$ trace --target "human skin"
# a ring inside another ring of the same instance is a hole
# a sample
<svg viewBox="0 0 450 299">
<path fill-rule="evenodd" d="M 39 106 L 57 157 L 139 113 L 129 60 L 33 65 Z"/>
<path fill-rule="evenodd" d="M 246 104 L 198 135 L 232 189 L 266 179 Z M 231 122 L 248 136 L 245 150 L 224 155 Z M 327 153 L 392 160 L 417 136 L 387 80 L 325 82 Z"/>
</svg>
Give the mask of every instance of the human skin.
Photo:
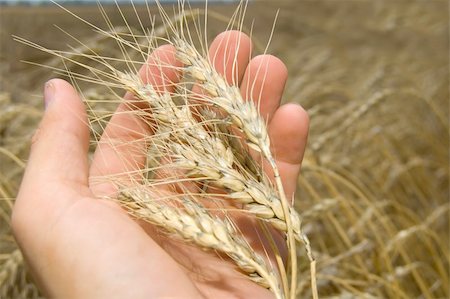
<svg viewBox="0 0 450 299">
<path fill-rule="evenodd" d="M 14 234 L 37 283 L 46 296 L 53 298 L 272 298 L 272 293 L 245 278 L 230 261 L 213 253 L 206 252 L 181 243 L 172 241 L 156 233 L 153 228 L 135 221 L 112 200 L 102 199 L 106 196 L 114 197 L 117 191 L 115 185 L 106 183 L 99 184 L 94 178 L 129 172 L 131 164 L 137 170 L 144 166 L 145 157 L 141 153 L 145 151 L 145 144 L 139 141 L 140 136 L 151 133 L 149 127 L 131 113 L 116 113 L 108 125 L 91 162 L 88 161 L 89 132 L 85 107 L 75 89 L 68 83 L 59 79 L 53 79 L 46 84 L 45 93 L 46 110 L 32 141 L 31 151 L 25 173 L 13 211 L 12 224 Z M 221 34 L 212 42 L 209 54 L 216 68 L 229 81 L 238 80 L 244 98 L 261 98 L 261 115 L 267 118 L 272 147 L 288 197 L 294 193 L 308 131 L 308 116 L 300 106 L 295 104 L 279 105 L 287 78 L 287 68 L 278 58 L 268 55 L 257 56 L 251 60 L 251 43 L 249 37 L 239 32 L 229 31 Z M 165 45 L 156 49 L 140 72 L 142 80 L 160 88 L 170 89 L 170 83 L 177 80 L 176 68 L 170 67 L 157 68 L 150 61 L 164 61 L 167 65 L 178 66 L 172 46 Z M 123 104 L 118 107 L 118 112 L 128 111 L 131 106 Z M 115 147 L 113 143 L 130 145 Z M 132 159 L 131 163 L 124 163 L 124 159 Z M 234 68 L 231 57 L 236 57 Z M 126 94 L 125 99 L 130 100 L 131 96 Z M 251 234 L 251 229 L 245 234 Z"/>
</svg>

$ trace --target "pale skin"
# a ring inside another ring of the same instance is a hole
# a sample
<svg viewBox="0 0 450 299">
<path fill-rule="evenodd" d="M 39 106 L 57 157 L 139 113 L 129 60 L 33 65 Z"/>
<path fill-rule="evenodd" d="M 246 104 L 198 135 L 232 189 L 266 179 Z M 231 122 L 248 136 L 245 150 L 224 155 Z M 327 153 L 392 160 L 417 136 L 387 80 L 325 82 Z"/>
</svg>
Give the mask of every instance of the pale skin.
<svg viewBox="0 0 450 299">
<path fill-rule="evenodd" d="M 130 170 L 129 165 L 135 165 L 137 170 L 143 166 L 144 159 L 138 146 L 145 147 L 143 143 L 133 143 L 133 147 L 112 147 L 111 142 L 127 142 L 145 134 L 151 134 L 150 129 L 131 114 L 116 113 L 110 121 L 91 161 L 88 161 L 89 132 L 86 117 L 86 110 L 75 89 L 69 83 L 55 78 L 47 83 L 45 92 L 46 112 L 34 137 L 26 170 L 13 212 L 12 223 L 15 236 L 35 279 L 45 295 L 51 298 L 274 298 L 269 291 L 246 279 L 231 262 L 213 253 L 206 253 L 167 239 L 155 233 L 154 229 L 135 221 L 113 201 L 99 198 L 116 194 L 116 185 L 94 183 L 93 177 L 118 174 Z M 287 195 L 291 197 L 294 192 L 304 151 L 308 129 L 308 116 L 300 106 L 295 104 L 279 105 L 287 78 L 287 68 L 278 58 L 268 55 L 257 56 L 251 60 L 251 43 L 249 37 L 239 32 L 226 32 L 221 34 L 211 43 L 210 56 L 217 70 L 230 81 L 237 77 L 244 98 L 261 98 L 261 114 L 267 117 L 273 153 L 276 157 Z M 149 63 L 140 70 L 143 81 L 169 89 L 169 82 L 177 79 L 172 68 L 155 69 Z M 155 50 L 149 60 L 162 60 L 169 65 L 179 65 L 174 56 L 174 48 L 166 45 Z M 133 151 L 133 161 L 124 169 L 123 159 L 128 159 Z M 235 67 L 230 61 L 229 57 L 237 57 Z M 120 105 L 119 112 L 130 108 L 126 105 Z M 248 95 L 249 85 L 254 86 L 252 94 Z M 154 74 L 162 71 L 163 76 Z"/>
</svg>

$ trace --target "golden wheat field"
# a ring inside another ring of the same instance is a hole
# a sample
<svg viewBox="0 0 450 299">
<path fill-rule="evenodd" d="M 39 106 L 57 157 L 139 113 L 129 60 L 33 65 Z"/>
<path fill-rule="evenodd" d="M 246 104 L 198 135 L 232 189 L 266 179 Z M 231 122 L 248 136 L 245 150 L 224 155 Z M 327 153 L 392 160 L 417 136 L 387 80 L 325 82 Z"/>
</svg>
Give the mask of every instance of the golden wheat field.
<svg viewBox="0 0 450 299">
<path fill-rule="evenodd" d="M 449 7 L 448 1 L 368 1 L 290 0 L 280 1 L 262 0 L 250 2 L 246 10 L 242 30 L 252 35 L 255 54 L 263 53 L 270 39 L 267 53 L 278 56 L 288 67 L 289 75 L 283 101 L 300 103 L 308 112 L 310 119 L 310 132 L 297 188 L 295 206 L 303 219 L 303 229 L 311 243 L 312 251 L 317 261 L 316 272 L 317 287 L 320 298 L 399 298 L 442 299 L 450 297 L 449 182 Z M 0 298 L 44 298 L 33 283 L 12 235 L 10 224 L 10 215 L 27 160 L 31 138 L 43 114 L 42 88 L 48 79 L 62 75 L 24 61 L 60 69 L 68 67 L 72 72 L 82 72 L 76 64 L 64 66 L 60 59 L 15 41 L 12 36 L 17 36 L 51 49 L 76 49 L 77 41 L 69 36 L 64 31 L 103 55 L 111 57 L 120 56 L 103 36 L 55 5 L 38 7 L 20 6 L 14 7 L 0 6 L 0 265 Z M 232 4 L 209 5 L 208 40 L 225 29 L 236 5 Z M 311 298 L 310 269 L 303 247 L 298 247 L 298 279 L 297 298 Z M 121 5 L 122 17 L 115 5 L 103 7 L 115 29 L 119 31 L 124 28 L 123 18 L 135 29 L 141 26 L 132 7 Z M 95 6 L 68 6 L 69 11 L 102 28 L 108 28 Z M 81 85 L 86 97 L 100 98 L 97 109 L 112 111 L 117 103 L 108 103 L 104 90 L 96 85 Z M 146 7 L 136 7 L 145 26 L 151 26 Z M 192 6 L 201 14 L 205 5 Z M 271 31 L 276 18 L 272 40 Z"/>
</svg>

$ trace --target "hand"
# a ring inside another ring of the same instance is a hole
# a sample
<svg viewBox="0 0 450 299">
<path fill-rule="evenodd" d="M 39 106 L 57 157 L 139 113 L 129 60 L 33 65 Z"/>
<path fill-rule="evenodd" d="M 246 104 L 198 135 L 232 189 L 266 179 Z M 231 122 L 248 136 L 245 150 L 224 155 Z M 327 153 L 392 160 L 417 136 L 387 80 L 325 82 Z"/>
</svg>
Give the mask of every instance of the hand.
<svg viewBox="0 0 450 299">
<path fill-rule="evenodd" d="M 150 134 L 149 128 L 131 113 L 119 113 L 131 108 L 122 103 L 106 128 L 97 148 L 91 166 L 88 162 L 89 133 L 85 108 L 73 87 L 65 81 L 56 79 L 48 82 L 45 91 L 46 111 L 32 142 L 31 152 L 26 170 L 13 212 L 12 223 L 15 236 L 36 281 L 45 294 L 52 298 L 225 298 L 273 298 L 271 293 L 247 279 L 235 269 L 232 263 L 202 250 L 194 250 L 190 246 L 164 239 L 133 220 L 115 202 L 98 198 L 107 195 L 112 195 L 117 191 L 112 184 L 94 184 L 93 178 L 108 175 L 116 175 L 130 170 L 128 165 L 135 165 L 137 170 L 144 165 L 145 144 L 137 142 L 141 134 Z M 251 41 L 245 34 L 231 31 L 220 34 L 211 44 L 210 57 L 216 68 L 230 81 L 238 77 L 243 97 L 261 98 L 261 112 L 268 120 L 272 146 L 288 196 L 294 192 L 306 141 L 308 126 L 308 116 L 300 106 L 293 104 L 279 106 L 287 76 L 287 69 L 281 61 L 270 55 L 257 56 L 250 61 Z M 175 81 L 177 77 L 173 67 L 157 68 L 148 63 L 139 72 L 144 81 L 154 85 L 170 88 L 170 81 Z M 173 46 L 166 45 L 155 49 L 148 61 L 158 60 L 174 66 L 179 65 L 175 58 Z M 235 68 L 231 62 L 236 55 Z M 128 145 L 116 147 L 112 143 Z"/>
</svg>

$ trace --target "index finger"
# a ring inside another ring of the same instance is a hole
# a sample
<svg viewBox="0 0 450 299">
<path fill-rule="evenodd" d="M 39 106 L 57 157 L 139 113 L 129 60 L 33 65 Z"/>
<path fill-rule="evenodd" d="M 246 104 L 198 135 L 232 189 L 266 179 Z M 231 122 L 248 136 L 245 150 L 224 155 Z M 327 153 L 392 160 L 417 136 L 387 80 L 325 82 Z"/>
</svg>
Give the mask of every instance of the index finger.
<svg viewBox="0 0 450 299">
<path fill-rule="evenodd" d="M 152 130 L 148 123 L 139 113 L 135 113 L 137 109 L 147 109 L 136 102 L 132 94 L 128 92 L 124 98 L 124 102 L 120 104 L 104 131 L 96 149 L 90 171 L 90 182 L 91 188 L 95 195 L 100 196 L 113 195 L 118 189 L 110 180 L 103 182 L 100 178 L 107 176 L 109 177 L 114 176 L 122 182 L 140 180 L 141 175 L 139 170 L 144 168 L 147 154 L 147 137 L 152 134 Z M 156 91 L 161 92 L 165 91 L 173 92 L 174 86 L 179 79 L 177 69 L 181 65 L 175 57 L 175 48 L 170 45 L 164 45 L 154 50 L 139 72 L 140 77 L 144 83 L 151 84 Z"/>
</svg>

